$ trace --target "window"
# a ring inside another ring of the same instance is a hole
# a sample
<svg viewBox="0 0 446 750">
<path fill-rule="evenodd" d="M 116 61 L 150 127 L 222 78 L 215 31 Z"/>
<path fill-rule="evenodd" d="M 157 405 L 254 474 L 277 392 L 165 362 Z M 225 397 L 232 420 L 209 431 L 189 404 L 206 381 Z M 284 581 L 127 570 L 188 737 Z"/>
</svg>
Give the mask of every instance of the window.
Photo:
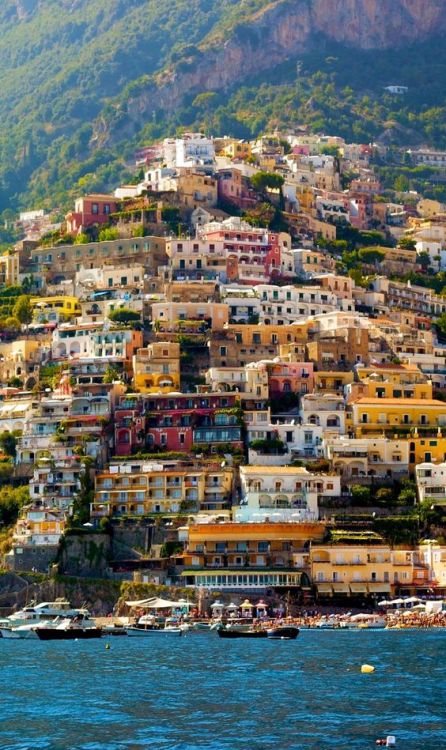
<svg viewBox="0 0 446 750">
<path fill-rule="evenodd" d="M 263 542 L 258 542 L 258 551 L 261 552 L 265 553 L 268 552 L 269 544 L 267 541 L 261 541 Z"/>
<path fill-rule="evenodd" d="M 97 203 L 92 203 L 92 208 L 91 206 L 92 214 L 94 214 L 95 215 L 99 213 L 99 207 Z"/>
</svg>

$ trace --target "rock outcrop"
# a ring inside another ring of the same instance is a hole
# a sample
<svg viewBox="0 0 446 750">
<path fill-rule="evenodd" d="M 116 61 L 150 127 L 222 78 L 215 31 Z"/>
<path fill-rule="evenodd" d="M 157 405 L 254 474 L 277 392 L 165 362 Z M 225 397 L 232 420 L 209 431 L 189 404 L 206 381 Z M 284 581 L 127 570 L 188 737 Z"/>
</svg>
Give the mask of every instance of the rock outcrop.
<svg viewBox="0 0 446 750">
<path fill-rule="evenodd" d="M 225 38 L 219 34 L 211 35 L 201 46 L 197 56 L 181 60 L 178 64 L 143 82 L 125 104 L 125 118 L 121 108 L 117 113 L 119 120 L 118 137 L 131 133 L 135 124 L 159 110 L 171 113 L 186 96 L 205 91 L 225 91 L 253 75 L 257 75 L 293 57 L 331 41 L 367 50 L 397 47 L 424 40 L 432 34 L 438 34 L 446 30 L 445 0 L 277 0 L 268 4 L 248 20 L 234 26 Z M 102 120 L 97 126 L 93 140 L 104 145 L 113 129 Z"/>
</svg>

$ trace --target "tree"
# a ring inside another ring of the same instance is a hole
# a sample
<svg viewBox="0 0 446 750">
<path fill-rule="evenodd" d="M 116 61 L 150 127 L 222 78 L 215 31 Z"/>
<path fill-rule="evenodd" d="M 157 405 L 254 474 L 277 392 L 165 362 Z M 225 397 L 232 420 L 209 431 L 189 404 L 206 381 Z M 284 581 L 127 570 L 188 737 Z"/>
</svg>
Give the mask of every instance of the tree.
<svg viewBox="0 0 446 750">
<path fill-rule="evenodd" d="M 414 239 L 410 237 L 401 237 L 397 245 L 403 249 L 410 250 L 416 250 L 416 243 Z"/>
<path fill-rule="evenodd" d="M 134 322 L 141 322 L 141 317 L 139 313 L 134 311 L 127 308 L 119 308 L 121 309 L 111 311 L 108 316 L 111 321 L 124 324 L 128 324 Z"/>
<path fill-rule="evenodd" d="M 418 263 L 421 267 L 423 270 L 427 270 L 429 267 L 431 263 L 430 254 L 425 251 L 420 253 L 417 256 Z"/>
<path fill-rule="evenodd" d="M 257 191 L 264 192 L 268 188 L 273 190 L 277 190 L 281 191 L 284 183 L 284 179 L 281 175 L 274 173 L 263 171 L 259 171 L 253 175 L 250 179 L 252 185 Z"/>
<path fill-rule="evenodd" d="M 369 504 L 371 499 L 371 491 L 369 487 L 360 485 L 353 485 L 351 488 L 351 493 L 352 503 L 361 506 Z"/>
<path fill-rule="evenodd" d="M 388 505 L 392 505 L 394 498 L 394 494 L 392 489 L 388 487 L 380 487 L 376 492 L 375 497 L 377 502 L 381 505 L 387 506 Z"/>
<path fill-rule="evenodd" d="M 0 326 L 9 338 L 14 338 L 18 336 L 21 330 L 21 326 L 20 322 L 17 318 L 12 316 L 8 316 L 8 317 L 4 319 L 0 322 Z"/>
<path fill-rule="evenodd" d="M 7 455 L 11 457 L 15 457 L 16 451 L 17 440 L 14 434 L 8 431 L 3 431 L 5 432 L 0 433 L 0 447 L 3 452 Z"/>
<path fill-rule="evenodd" d="M 358 256 L 361 261 L 366 264 L 374 265 L 381 262 L 385 257 L 385 252 L 377 247 L 371 247 L 369 248 L 361 248 L 358 252 Z"/>
<path fill-rule="evenodd" d="M 117 368 L 113 366 L 109 365 L 106 370 L 104 374 L 103 381 L 105 383 L 112 383 L 116 381 L 121 381 L 121 376 Z"/>
<path fill-rule="evenodd" d="M 90 508 L 94 498 L 94 484 L 91 473 L 90 461 L 88 459 L 84 459 L 83 468 L 79 478 L 80 484 L 80 489 L 73 502 L 73 523 L 79 525 L 86 523 L 90 520 Z"/>
<path fill-rule="evenodd" d="M 14 388 L 22 388 L 23 386 L 23 382 L 19 377 L 15 376 L 8 380 L 8 386 Z"/>
<path fill-rule="evenodd" d="M 101 229 L 99 233 L 99 242 L 106 241 L 112 241 L 118 239 L 119 233 L 117 229 L 113 228 L 106 227 Z"/>
<path fill-rule="evenodd" d="M 20 323 L 24 325 L 27 325 L 32 322 L 33 317 L 33 313 L 32 308 L 30 302 L 30 297 L 27 295 L 20 295 L 16 301 L 13 308 L 12 312 L 14 317 L 17 318 Z"/>
<path fill-rule="evenodd" d="M 90 242 L 90 237 L 85 233 L 80 233 L 78 234 L 77 234 L 74 240 L 74 244 L 77 245 L 86 244 Z"/>
<path fill-rule="evenodd" d="M 434 321 L 435 326 L 439 329 L 442 334 L 446 335 L 446 313 L 442 313 L 442 314 L 439 318 Z"/>
<path fill-rule="evenodd" d="M 29 502 L 29 491 L 28 487 L 24 487 L 12 488 L 11 486 L 7 486 L 0 489 L 0 522 L 7 526 L 11 525 L 17 521 L 20 511 L 25 504 Z"/>
</svg>

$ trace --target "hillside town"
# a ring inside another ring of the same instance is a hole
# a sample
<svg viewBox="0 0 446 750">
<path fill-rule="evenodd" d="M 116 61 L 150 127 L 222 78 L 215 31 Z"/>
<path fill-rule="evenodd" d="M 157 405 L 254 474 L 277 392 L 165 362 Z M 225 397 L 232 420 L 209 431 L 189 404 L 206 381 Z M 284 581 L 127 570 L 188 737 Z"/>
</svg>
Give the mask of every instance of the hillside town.
<svg viewBox="0 0 446 750">
<path fill-rule="evenodd" d="M 48 572 L 185 587 L 215 598 L 287 596 L 299 604 L 347 607 L 398 597 L 444 598 L 446 587 L 446 205 L 411 192 L 389 201 L 374 166 L 385 146 L 351 144 L 336 136 L 313 136 L 304 130 L 247 141 L 190 132 L 138 150 L 133 167 L 138 177 L 110 193 L 79 196 L 63 220 L 43 210 L 23 212 L 16 224 L 22 237 L 0 257 L 0 490 L 6 496 L 1 536 L 5 567 L 12 571 Z M 423 149 L 405 152 L 409 162 L 445 169 L 446 154 Z M 6 499 L 21 496 L 15 519 Z"/>
</svg>

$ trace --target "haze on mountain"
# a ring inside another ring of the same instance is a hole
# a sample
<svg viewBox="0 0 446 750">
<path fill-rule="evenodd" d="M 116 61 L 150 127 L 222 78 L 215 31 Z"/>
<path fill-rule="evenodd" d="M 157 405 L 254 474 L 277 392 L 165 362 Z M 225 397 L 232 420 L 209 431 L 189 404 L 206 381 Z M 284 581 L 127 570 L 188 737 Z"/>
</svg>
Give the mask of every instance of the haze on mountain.
<svg viewBox="0 0 446 750">
<path fill-rule="evenodd" d="M 249 138 L 270 129 L 308 123 L 313 130 L 331 132 L 358 141 L 370 141 L 385 133 L 390 142 L 409 144 L 425 143 L 446 148 L 446 52 L 441 38 L 446 26 L 443 0 L 210 0 L 48 0 L 3 0 L 0 9 L 0 208 L 23 206 L 67 207 L 74 196 L 88 191 L 109 189 L 120 180 L 131 178 L 134 148 L 183 129 L 198 128 L 217 133 Z M 408 86 L 407 96 L 394 98 L 383 87 L 396 83 Z"/>
</svg>

